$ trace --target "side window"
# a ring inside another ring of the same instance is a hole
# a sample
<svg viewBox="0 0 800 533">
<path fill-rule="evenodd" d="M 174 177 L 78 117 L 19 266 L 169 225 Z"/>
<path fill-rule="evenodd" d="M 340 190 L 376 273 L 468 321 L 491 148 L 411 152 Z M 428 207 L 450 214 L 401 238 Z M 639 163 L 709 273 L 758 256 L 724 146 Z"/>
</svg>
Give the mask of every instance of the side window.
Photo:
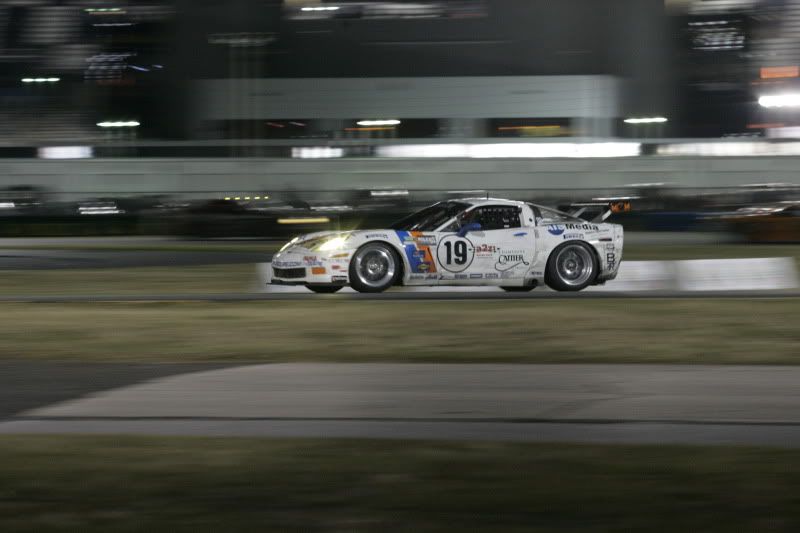
<svg viewBox="0 0 800 533">
<path fill-rule="evenodd" d="M 545 208 L 540 208 L 541 218 L 537 217 L 537 225 L 543 224 L 576 223 L 582 223 L 586 222 L 579 219 L 554 210 L 552 210 Z"/>
<path fill-rule="evenodd" d="M 520 208 L 513 206 L 482 206 L 473 210 L 468 214 L 466 222 L 470 223 L 475 222 L 480 223 L 482 230 L 494 230 L 516 228 L 521 227 L 520 214 Z"/>
</svg>

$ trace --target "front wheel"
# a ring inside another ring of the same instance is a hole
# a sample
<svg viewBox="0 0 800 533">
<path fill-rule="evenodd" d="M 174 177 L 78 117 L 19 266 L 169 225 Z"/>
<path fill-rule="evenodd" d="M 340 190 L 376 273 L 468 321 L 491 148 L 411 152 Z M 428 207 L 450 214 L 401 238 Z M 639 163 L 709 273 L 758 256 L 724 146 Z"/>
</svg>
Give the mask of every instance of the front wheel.
<svg viewBox="0 0 800 533">
<path fill-rule="evenodd" d="M 580 291 L 592 283 L 596 277 L 598 268 L 597 261 L 595 255 L 588 245 L 582 242 L 570 242 L 557 247 L 551 254 L 547 264 L 546 277 L 546 282 L 552 289 L 560 291 Z"/>
<path fill-rule="evenodd" d="M 306 285 L 306 288 L 316 293 L 323 294 L 330 294 L 335 293 L 343 287 L 339 285 Z"/>
<path fill-rule="evenodd" d="M 400 272 L 400 263 L 396 253 L 389 245 L 378 242 L 373 242 L 364 245 L 356 251 L 351 260 L 349 270 L 350 286 L 359 292 L 374 293 L 384 291 L 393 285 Z"/>
</svg>

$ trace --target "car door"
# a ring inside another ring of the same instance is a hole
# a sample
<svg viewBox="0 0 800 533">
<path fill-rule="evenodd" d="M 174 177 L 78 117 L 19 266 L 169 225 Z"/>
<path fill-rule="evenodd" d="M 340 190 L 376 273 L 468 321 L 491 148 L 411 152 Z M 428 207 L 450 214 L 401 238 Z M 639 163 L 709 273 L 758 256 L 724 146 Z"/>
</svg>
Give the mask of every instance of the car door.
<svg viewBox="0 0 800 533">
<path fill-rule="evenodd" d="M 535 243 L 534 232 L 523 224 L 520 207 L 506 204 L 478 206 L 467 212 L 460 222 L 460 228 L 473 223 L 481 224 L 481 229 L 462 235 L 457 232 L 458 226 L 449 228 L 453 231 L 440 233 L 437 240 L 436 259 L 441 271 L 441 275 L 443 283 L 464 285 L 521 284 L 534 259 L 535 251 Z"/>
</svg>

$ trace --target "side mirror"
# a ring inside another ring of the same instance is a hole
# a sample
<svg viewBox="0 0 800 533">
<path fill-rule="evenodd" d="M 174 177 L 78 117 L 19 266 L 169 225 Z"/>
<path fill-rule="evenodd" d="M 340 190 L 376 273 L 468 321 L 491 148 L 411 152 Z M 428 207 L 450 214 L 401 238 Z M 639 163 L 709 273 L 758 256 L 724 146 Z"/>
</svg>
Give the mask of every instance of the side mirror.
<svg viewBox="0 0 800 533">
<path fill-rule="evenodd" d="M 482 228 L 481 224 L 476 222 L 472 222 L 462 226 L 458 232 L 458 237 L 465 237 L 469 232 L 480 231 Z"/>
</svg>

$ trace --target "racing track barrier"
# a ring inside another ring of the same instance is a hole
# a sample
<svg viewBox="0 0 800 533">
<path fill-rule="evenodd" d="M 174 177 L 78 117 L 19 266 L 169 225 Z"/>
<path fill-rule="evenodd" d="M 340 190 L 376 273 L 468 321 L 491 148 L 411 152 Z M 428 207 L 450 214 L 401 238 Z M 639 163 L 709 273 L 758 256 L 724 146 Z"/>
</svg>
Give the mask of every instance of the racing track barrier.
<svg viewBox="0 0 800 533">
<path fill-rule="evenodd" d="M 800 288 L 796 263 L 793 258 L 785 257 L 767 258 L 715 259 L 670 261 L 623 261 L 617 278 L 604 285 L 591 287 L 586 290 L 613 292 L 658 291 L 721 291 L 784 290 Z M 271 263 L 258 263 L 257 267 L 256 292 L 308 292 L 304 287 L 269 285 L 271 278 Z M 430 287 L 404 287 L 392 290 L 437 292 L 500 291 L 499 287 L 434 286 Z M 346 287 L 343 291 L 353 291 Z"/>
</svg>

